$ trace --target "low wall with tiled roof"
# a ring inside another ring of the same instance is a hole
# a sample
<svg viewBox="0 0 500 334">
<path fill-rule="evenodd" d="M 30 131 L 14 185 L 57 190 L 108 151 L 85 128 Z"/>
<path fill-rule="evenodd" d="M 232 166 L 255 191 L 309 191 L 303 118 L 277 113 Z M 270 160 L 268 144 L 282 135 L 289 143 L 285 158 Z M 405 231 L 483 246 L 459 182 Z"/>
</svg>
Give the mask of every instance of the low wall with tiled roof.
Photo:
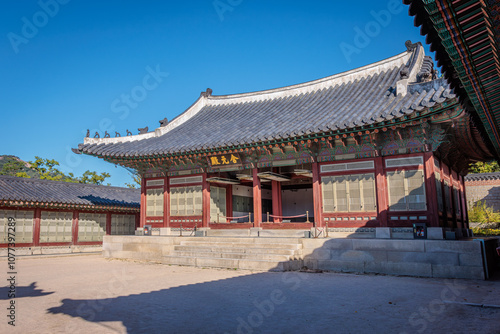
<svg viewBox="0 0 500 334">
<path fill-rule="evenodd" d="M 488 206 L 493 207 L 494 210 L 500 212 L 500 172 L 496 172 L 494 173 L 486 173 L 470 174 L 465 177 L 466 193 L 468 205 L 469 208 L 475 203 L 479 201 L 485 201 Z"/>
</svg>

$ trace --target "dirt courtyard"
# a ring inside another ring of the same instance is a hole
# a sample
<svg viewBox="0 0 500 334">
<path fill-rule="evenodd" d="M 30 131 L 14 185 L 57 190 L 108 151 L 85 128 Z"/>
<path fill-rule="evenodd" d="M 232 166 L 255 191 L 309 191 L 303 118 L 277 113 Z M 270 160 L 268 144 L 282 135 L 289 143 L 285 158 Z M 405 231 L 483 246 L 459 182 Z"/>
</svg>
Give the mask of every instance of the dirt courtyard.
<svg viewBox="0 0 500 334">
<path fill-rule="evenodd" d="M 98 255 L 67 256 L 16 258 L 16 270 L 15 327 L 8 324 L 11 301 L 9 294 L 7 261 L 2 260 L 4 277 L 0 289 L 1 316 L 0 333 L 272 333 L 500 333 L 500 281 L 453 280 L 331 273 L 273 272 L 257 272 L 220 269 L 204 269 L 105 259 Z"/>
</svg>

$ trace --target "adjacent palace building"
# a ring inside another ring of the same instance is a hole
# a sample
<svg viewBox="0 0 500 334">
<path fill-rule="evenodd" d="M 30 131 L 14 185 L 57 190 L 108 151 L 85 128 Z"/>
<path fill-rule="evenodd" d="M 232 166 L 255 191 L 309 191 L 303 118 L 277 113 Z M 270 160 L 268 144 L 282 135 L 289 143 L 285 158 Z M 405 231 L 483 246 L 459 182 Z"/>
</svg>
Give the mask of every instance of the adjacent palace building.
<svg viewBox="0 0 500 334">
<path fill-rule="evenodd" d="M 234 95 L 216 96 L 208 88 L 190 108 L 170 122 L 160 121 L 161 126 L 152 132 L 142 129 L 140 134 L 113 138 L 86 138 L 75 151 L 98 157 L 115 164 L 138 170 L 142 176 L 141 211 L 140 226 L 217 228 L 308 229 L 312 227 L 346 228 L 377 227 L 410 227 L 414 223 L 425 223 L 428 227 L 468 228 L 464 180 L 469 162 L 490 160 L 494 158 L 481 133 L 444 78 L 438 78 L 431 57 L 425 56 L 422 44 L 407 42 L 405 51 L 393 57 L 364 67 L 306 83 L 276 89 Z"/>
</svg>

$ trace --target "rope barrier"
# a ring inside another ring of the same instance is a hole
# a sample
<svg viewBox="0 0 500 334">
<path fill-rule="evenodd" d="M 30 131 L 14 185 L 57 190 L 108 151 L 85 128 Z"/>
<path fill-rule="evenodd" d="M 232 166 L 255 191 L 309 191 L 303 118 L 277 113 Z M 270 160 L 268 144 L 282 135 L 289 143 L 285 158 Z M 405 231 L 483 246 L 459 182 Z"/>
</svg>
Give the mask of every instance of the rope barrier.
<svg viewBox="0 0 500 334">
<path fill-rule="evenodd" d="M 297 218 L 304 217 L 307 215 L 305 214 L 301 214 L 303 215 L 291 216 L 285 216 L 269 215 L 269 216 L 273 218 L 286 218 L 284 219 L 293 218 Z"/>
<path fill-rule="evenodd" d="M 192 228 L 183 228 L 181 223 L 180 225 L 180 237 L 184 236 L 182 234 L 183 229 L 184 231 L 191 231 L 190 236 L 194 234 L 192 233 L 195 233 L 197 229 L 197 224 Z"/>
<path fill-rule="evenodd" d="M 284 216 L 272 215 L 267 212 L 267 221 L 269 224 L 269 218 L 281 219 L 283 222 L 283 219 L 288 219 L 297 218 L 306 217 L 306 222 L 309 223 L 309 211 L 306 211 L 306 214 L 299 215 L 293 216 Z"/>
<path fill-rule="evenodd" d="M 246 218 L 250 219 L 249 220 L 250 223 L 251 221 L 251 213 L 248 214 L 248 215 L 237 217 L 220 217 L 219 213 L 218 215 L 217 213 L 217 220 L 218 221 L 212 222 L 217 224 L 221 223 L 220 219 L 222 218 L 222 223 L 226 223 L 226 220 Z"/>
<path fill-rule="evenodd" d="M 227 219 L 236 219 L 247 218 L 250 216 L 246 215 L 245 216 L 235 217 L 224 217 Z"/>
</svg>

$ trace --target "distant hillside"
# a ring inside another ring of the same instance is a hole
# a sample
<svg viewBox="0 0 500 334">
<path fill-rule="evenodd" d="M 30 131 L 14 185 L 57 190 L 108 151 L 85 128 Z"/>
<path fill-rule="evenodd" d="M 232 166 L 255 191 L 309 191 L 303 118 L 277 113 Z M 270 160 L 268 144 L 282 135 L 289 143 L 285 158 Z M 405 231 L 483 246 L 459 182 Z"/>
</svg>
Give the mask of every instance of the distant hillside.
<svg viewBox="0 0 500 334">
<path fill-rule="evenodd" d="M 0 171 L 6 171 L 4 170 L 10 166 L 8 165 L 12 166 L 15 165 L 20 167 L 21 168 L 17 171 L 25 172 L 32 178 L 39 178 L 39 174 L 31 169 L 29 163 L 26 162 L 19 158 L 19 157 L 11 155 L 1 155 L 0 158 Z M 3 174 L 5 175 L 7 173 L 0 173 L 0 175 Z"/>
</svg>

